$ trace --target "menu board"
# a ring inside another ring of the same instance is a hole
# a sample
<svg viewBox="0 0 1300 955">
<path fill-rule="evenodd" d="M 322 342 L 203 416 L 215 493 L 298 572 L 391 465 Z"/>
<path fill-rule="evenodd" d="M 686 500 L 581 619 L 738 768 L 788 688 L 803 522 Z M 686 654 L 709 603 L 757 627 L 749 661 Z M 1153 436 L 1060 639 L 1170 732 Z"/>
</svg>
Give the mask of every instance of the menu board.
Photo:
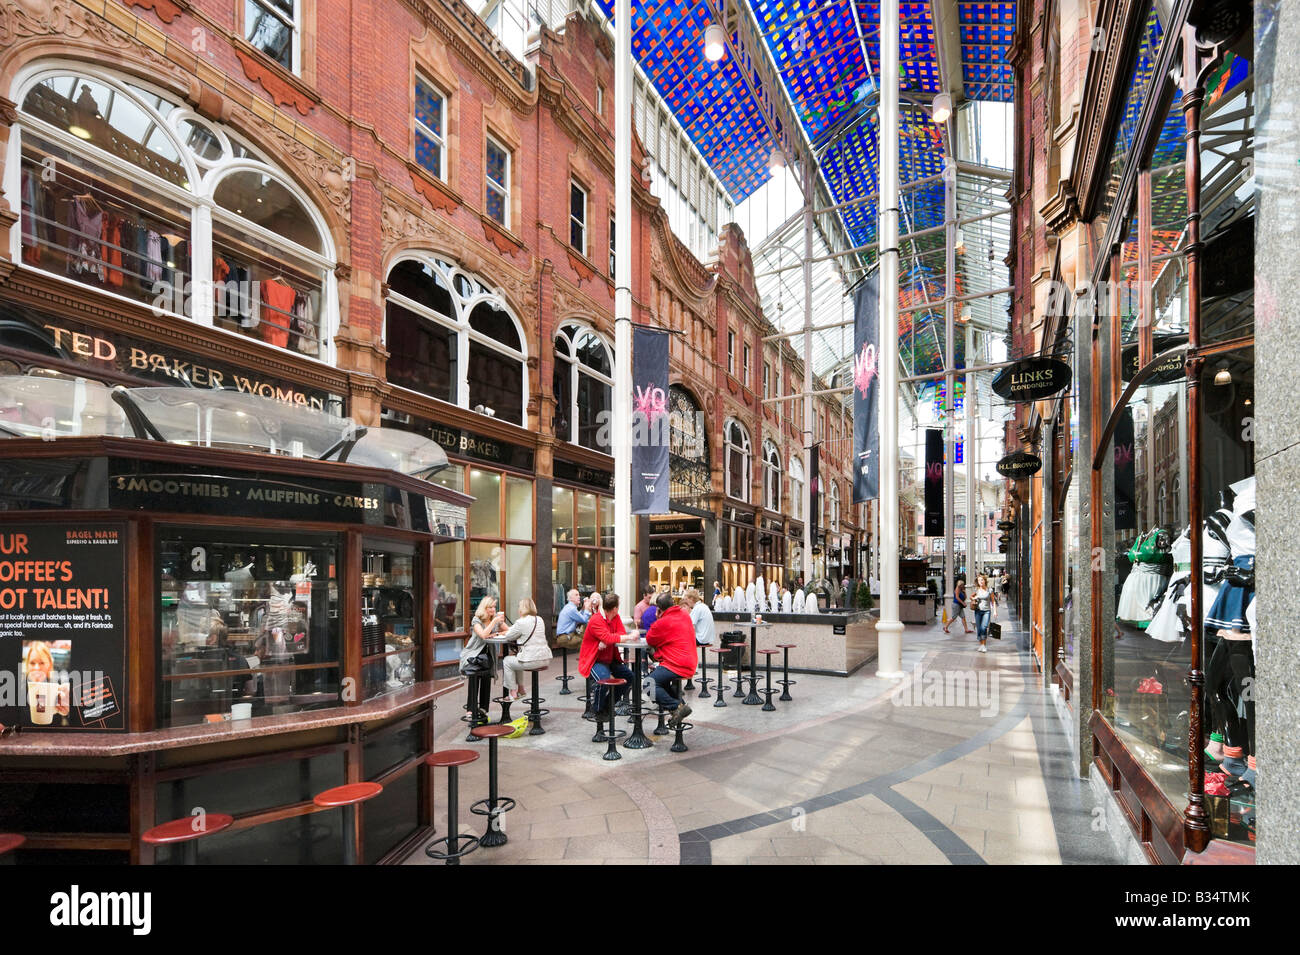
<svg viewBox="0 0 1300 955">
<path fill-rule="evenodd" d="M 125 599 L 126 525 L 93 522 L 0 525 L 0 723 L 22 725 L 26 731 L 121 731 L 125 729 L 126 611 Z"/>
</svg>

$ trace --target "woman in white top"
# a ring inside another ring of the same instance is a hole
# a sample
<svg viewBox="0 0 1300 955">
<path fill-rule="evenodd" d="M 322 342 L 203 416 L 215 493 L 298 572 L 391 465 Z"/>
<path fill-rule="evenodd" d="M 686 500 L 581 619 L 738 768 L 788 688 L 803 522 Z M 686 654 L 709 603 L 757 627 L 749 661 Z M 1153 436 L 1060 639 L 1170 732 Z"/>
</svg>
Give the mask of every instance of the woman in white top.
<svg viewBox="0 0 1300 955">
<path fill-rule="evenodd" d="M 987 576 L 981 573 L 977 575 L 974 588 L 971 594 L 971 605 L 974 610 L 977 637 L 979 641 L 978 652 L 987 653 L 986 642 L 990 622 L 997 606 L 997 596 L 990 586 Z"/>
<path fill-rule="evenodd" d="M 524 598 L 519 601 L 516 620 L 505 634 L 517 647 L 517 652 L 503 660 L 503 678 L 505 687 L 512 699 L 519 699 L 525 693 L 520 676 L 527 665 L 551 660 L 552 653 L 547 641 L 545 627 L 539 616 L 535 603 L 529 598 Z"/>
</svg>

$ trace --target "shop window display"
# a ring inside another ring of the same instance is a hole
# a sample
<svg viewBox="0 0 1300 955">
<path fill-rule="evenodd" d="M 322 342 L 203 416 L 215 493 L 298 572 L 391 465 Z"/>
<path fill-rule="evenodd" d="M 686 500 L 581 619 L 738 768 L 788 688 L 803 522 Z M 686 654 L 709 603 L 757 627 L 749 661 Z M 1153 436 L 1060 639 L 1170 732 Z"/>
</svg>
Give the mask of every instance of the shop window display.
<svg viewBox="0 0 1300 955">
<path fill-rule="evenodd" d="M 362 555 L 362 697 L 368 699 L 414 683 L 418 672 L 420 640 L 416 625 L 417 592 L 415 586 L 414 549 L 408 545 L 368 543 Z"/>
<path fill-rule="evenodd" d="M 36 75 L 20 95 L 20 121 L 10 145 L 20 159 L 22 263 L 96 288 L 314 358 L 329 358 L 328 284 L 334 263 L 319 223 L 284 177 L 229 131 L 209 124 L 154 92 L 110 77 L 50 71 Z M 211 298 L 193 283 L 195 262 L 211 263 Z"/>
<path fill-rule="evenodd" d="M 562 607 L 568 589 L 576 588 L 585 595 L 596 590 L 605 591 L 613 587 L 615 560 L 613 546 L 614 524 L 614 504 L 612 498 L 598 493 L 556 485 L 552 491 L 552 546 L 551 555 L 553 596 L 556 608 Z M 636 522 L 633 521 L 632 550 L 628 558 L 633 569 L 632 580 L 636 580 Z"/>
<path fill-rule="evenodd" d="M 160 609 L 160 726 L 177 726 L 223 719 L 238 704 L 248 704 L 251 717 L 338 704 L 342 632 L 337 576 L 340 547 L 337 537 L 304 535 L 290 542 L 248 534 L 228 535 L 202 528 L 178 528 L 159 531 Z"/>
</svg>

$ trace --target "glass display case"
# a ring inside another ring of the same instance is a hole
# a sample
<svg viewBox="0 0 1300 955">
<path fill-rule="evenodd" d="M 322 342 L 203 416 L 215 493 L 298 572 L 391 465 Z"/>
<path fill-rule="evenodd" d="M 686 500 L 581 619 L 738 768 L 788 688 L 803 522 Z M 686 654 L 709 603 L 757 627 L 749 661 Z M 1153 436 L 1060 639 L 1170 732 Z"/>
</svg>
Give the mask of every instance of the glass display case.
<svg viewBox="0 0 1300 955">
<path fill-rule="evenodd" d="M 234 533 L 200 527 L 160 528 L 158 540 L 160 659 L 159 725 L 165 727 L 223 720 L 231 716 L 257 716 L 296 712 L 317 706 L 338 705 L 342 638 L 337 577 L 340 538 L 333 535 L 294 534 L 291 541 L 242 532 Z"/>
<path fill-rule="evenodd" d="M 418 672 L 420 645 L 418 630 L 414 548 L 397 542 L 376 542 L 367 540 L 362 554 L 362 699 L 369 699 L 414 683 Z"/>
</svg>

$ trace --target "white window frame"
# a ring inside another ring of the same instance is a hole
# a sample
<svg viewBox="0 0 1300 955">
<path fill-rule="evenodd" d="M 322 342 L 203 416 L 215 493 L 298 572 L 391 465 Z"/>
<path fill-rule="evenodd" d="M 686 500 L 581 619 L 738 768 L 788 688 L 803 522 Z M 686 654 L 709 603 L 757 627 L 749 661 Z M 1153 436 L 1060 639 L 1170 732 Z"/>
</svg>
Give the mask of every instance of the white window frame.
<svg viewBox="0 0 1300 955">
<path fill-rule="evenodd" d="M 751 387 L 751 358 L 752 352 L 750 344 L 747 342 L 742 345 L 742 364 L 743 376 L 742 380 L 746 388 Z"/>
<path fill-rule="evenodd" d="M 585 258 L 587 256 L 589 207 L 590 196 L 588 190 L 575 179 L 570 179 L 570 193 L 568 199 L 568 216 L 570 224 L 569 237 L 569 245 Z M 578 190 L 582 197 L 582 214 L 581 219 L 574 215 L 572 209 L 573 190 Z M 573 245 L 573 235 L 575 224 L 581 231 L 581 245 Z"/>
<path fill-rule="evenodd" d="M 747 430 L 740 422 L 733 418 L 729 418 L 724 425 L 724 481 L 727 496 L 748 504 L 752 490 L 752 443 Z M 742 455 L 743 473 L 740 489 L 732 487 L 732 470 L 730 466 L 731 455 L 733 451 Z M 741 438 L 740 445 L 732 440 L 733 429 L 737 430 Z"/>
<path fill-rule="evenodd" d="M 791 458 L 789 470 L 790 484 L 790 516 L 797 520 L 803 520 L 803 504 L 805 485 L 805 476 L 802 462 L 796 454 Z"/>
<path fill-rule="evenodd" d="M 296 76 L 301 74 L 301 34 L 302 0 L 292 0 L 293 10 L 292 19 L 288 18 L 272 4 L 261 0 L 252 0 L 253 5 L 265 11 L 290 28 L 291 36 L 291 64 L 288 70 Z M 247 8 L 245 4 L 244 41 L 271 60 L 271 55 L 262 50 L 253 43 L 249 34 L 253 24 L 247 17 Z M 280 65 L 278 60 L 272 60 Z"/>
<path fill-rule="evenodd" d="M 321 344 L 317 357 L 295 353 L 298 357 L 334 366 L 337 360 L 336 336 L 339 312 L 335 246 L 323 216 L 290 177 L 256 156 L 261 152 L 238 137 L 228 126 L 201 117 L 169 95 L 150 87 L 146 82 L 80 61 L 42 60 L 19 72 L 9 92 L 19 107 L 8 141 L 3 187 L 8 196 L 21 196 L 21 163 L 23 132 L 28 131 L 179 204 L 190 210 L 190 276 L 210 276 L 213 262 L 213 222 L 218 220 L 321 270 L 323 278 L 317 323 Z M 31 88 L 51 77 L 83 77 L 106 86 L 144 112 L 153 127 L 168 138 L 186 172 L 190 190 L 181 187 L 22 111 L 21 107 Z M 320 239 L 321 251 L 306 248 L 218 205 L 213 197 L 220 182 L 234 173 L 253 171 L 275 181 L 298 201 Z M 51 275 L 78 288 L 95 288 L 97 294 L 138 307 L 139 301 L 119 293 L 90 286 L 73 278 L 26 263 L 22 256 L 22 229 L 10 229 L 10 257 L 19 267 Z M 223 150 L 218 159 L 200 157 L 186 146 L 180 125 L 188 121 L 207 127 Z M 163 313 L 200 325 L 215 326 L 215 296 L 195 294 L 190 300 L 191 314 L 162 309 Z M 172 107 L 165 116 L 146 97 L 154 97 Z M 220 331 L 246 345 L 246 336 L 216 327 Z"/>
<path fill-rule="evenodd" d="M 763 454 L 764 462 L 764 506 L 770 510 L 777 512 L 781 510 L 782 488 L 781 457 L 776 444 L 768 439 L 764 444 Z"/>
<path fill-rule="evenodd" d="M 512 172 L 513 156 L 511 150 L 489 134 L 486 140 L 484 155 L 484 181 L 485 185 L 484 200 L 484 210 L 493 221 L 497 221 L 487 212 L 488 206 L 487 199 L 488 195 L 494 188 L 502 195 L 504 220 L 498 223 L 505 229 L 511 229 L 511 191 L 510 187 Z M 498 183 L 488 174 L 487 150 L 495 147 L 505 154 L 505 183 Z"/>
<path fill-rule="evenodd" d="M 611 214 L 609 218 L 609 276 L 612 280 L 616 278 L 616 224 L 614 216 Z"/>
<path fill-rule="evenodd" d="M 729 375 L 735 376 L 735 334 L 733 330 L 728 329 L 727 336 L 727 370 Z"/>
<path fill-rule="evenodd" d="M 455 332 L 457 336 L 457 357 L 456 406 L 470 410 L 470 384 L 468 375 L 471 341 L 519 361 L 521 369 L 521 389 L 520 428 L 528 425 L 527 407 L 530 394 L 528 367 L 527 340 L 521 323 L 502 295 L 485 284 L 483 279 L 446 260 L 421 252 L 409 252 L 397 257 L 388 268 L 386 275 L 391 273 L 401 262 L 410 260 L 432 268 L 446 285 L 452 304 L 453 315 L 446 315 L 390 289 L 385 297 L 384 343 L 387 339 L 387 304 L 395 304 L 429 322 Z M 471 328 L 470 317 L 475 307 L 485 302 L 505 313 L 514 325 L 521 344 L 519 351 Z M 458 275 L 468 280 L 473 291 L 467 297 L 457 287 L 456 279 Z"/>
<path fill-rule="evenodd" d="M 610 387 L 612 405 L 614 381 L 612 377 L 580 361 L 575 348 L 569 355 L 562 358 L 557 354 L 555 360 L 569 365 L 570 384 L 569 433 L 560 437 L 569 443 L 582 447 L 588 447 L 580 443 L 580 411 L 578 400 L 580 375 L 585 375 Z M 558 351 L 558 344 L 566 330 L 573 330 L 575 339 L 578 334 L 587 333 L 594 337 L 604 349 L 610 368 L 614 369 L 615 355 L 612 344 L 602 335 L 591 327 L 580 322 L 570 320 L 562 323 L 556 333 L 555 344 Z M 588 449 L 603 453 L 607 453 L 597 446 Z"/>
<path fill-rule="evenodd" d="M 448 149 L 445 133 L 441 137 L 420 120 L 417 113 L 415 120 L 416 134 L 425 136 L 439 146 L 440 168 L 436 172 L 423 165 L 419 166 L 443 182 L 447 182 Z M 416 94 L 418 99 L 418 86 L 422 83 L 437 93 L 441 100 L 441 125 L 445 132 L 447 126 L 447 110 L 449 97 L 438 84 L 433 82 L 424 72 L 416 71 Z"/>
</svg>

